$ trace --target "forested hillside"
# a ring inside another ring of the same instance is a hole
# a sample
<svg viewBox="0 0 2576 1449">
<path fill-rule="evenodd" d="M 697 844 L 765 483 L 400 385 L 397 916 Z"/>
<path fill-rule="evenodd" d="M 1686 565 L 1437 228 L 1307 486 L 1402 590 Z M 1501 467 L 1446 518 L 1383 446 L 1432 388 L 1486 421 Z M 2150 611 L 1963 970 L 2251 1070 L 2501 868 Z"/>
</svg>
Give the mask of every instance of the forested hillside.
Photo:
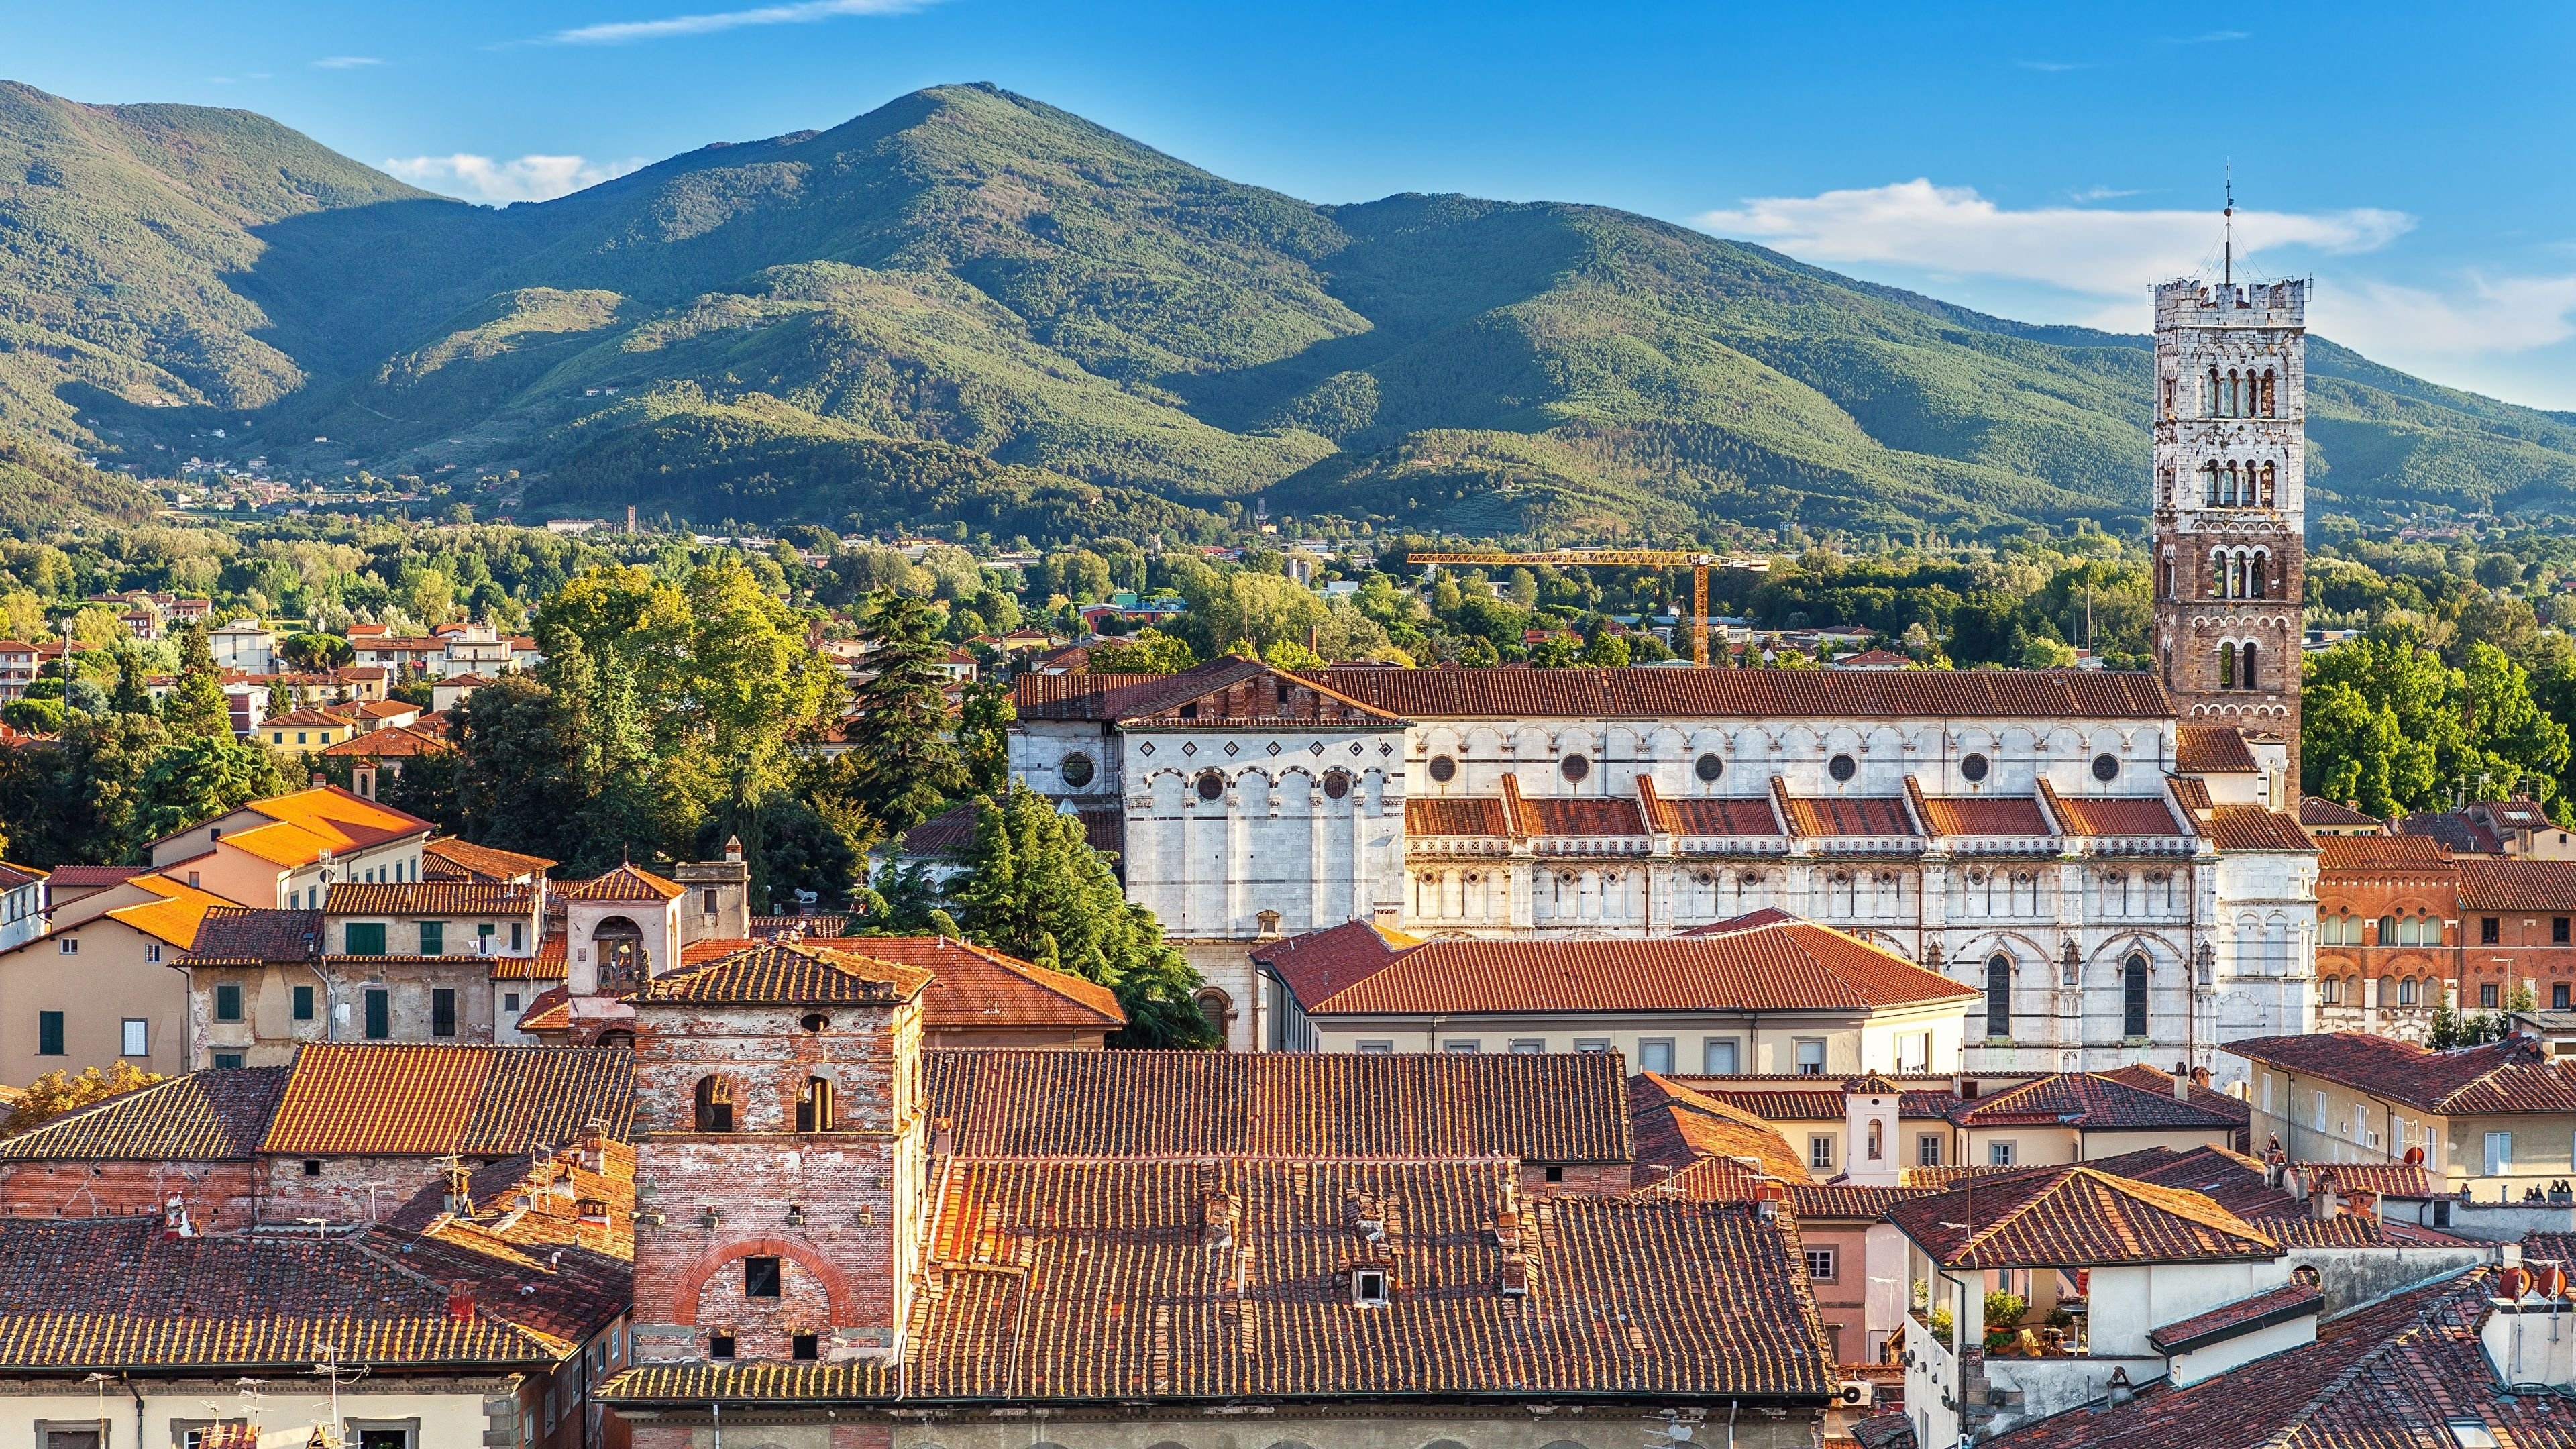
<svg viewBox="0 0 2576 1449">
<path fill-rule="evenodd" d="M 1412 195 L 1328 208 L 1224 180 L 1049 106 L 981 85 L 912 93 L 831 130 L 701 149 L 561 200 L 494 211 L 427 196 L 254 115 L 181 107 L 97 107 L 0 85 L 0 430 L 92 450 L 150 473 L 173 453 L 265 453 L 282 472 L 518 471 L 507 499 L 533 512 L 594 512 L 632 502 L 680 516 L 887 526 L 947 520 L 1008 534 L 1213 530 L 1228 504 L 1472 534 L 1712 540 L 1790 525 L 1857 536 L 1991 533 L 2088 516 L 2116 528 L 2145 506 L 2145 339 L 2007 322 L 1634 215 L 1597 207 Z M 2576 517 L 2576 417 L 2514 407 L 2408 378 L 2319 339 L 2313 347 L 2312 484 L 2316 510 L 2368 517 L 2497 511 Z"/>
</svg>

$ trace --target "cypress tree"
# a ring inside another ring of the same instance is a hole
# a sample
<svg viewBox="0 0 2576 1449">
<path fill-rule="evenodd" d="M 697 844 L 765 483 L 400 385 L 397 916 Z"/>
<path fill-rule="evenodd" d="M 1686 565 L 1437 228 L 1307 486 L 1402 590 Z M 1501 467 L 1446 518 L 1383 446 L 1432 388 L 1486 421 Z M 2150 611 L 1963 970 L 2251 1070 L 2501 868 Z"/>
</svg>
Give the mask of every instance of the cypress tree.
<svg viewBox="0 0 2576 1449">
<path fill-rule="evenodd" d="M 233 734 L 230 712 L 212 655 L 204 621 L 192 621 L 181 627 L 179 641 L 180 671 L 176 686 L 163 703 L 163 719 L 173 734 L 183 738 L 230 738 Z"/>
</svg>

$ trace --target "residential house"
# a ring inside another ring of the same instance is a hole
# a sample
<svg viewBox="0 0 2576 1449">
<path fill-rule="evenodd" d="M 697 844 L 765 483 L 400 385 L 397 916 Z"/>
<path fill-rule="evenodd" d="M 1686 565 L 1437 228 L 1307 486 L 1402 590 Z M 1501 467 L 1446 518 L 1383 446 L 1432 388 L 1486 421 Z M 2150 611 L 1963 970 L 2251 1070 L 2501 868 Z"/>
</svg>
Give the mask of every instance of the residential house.
<svg viewBox="0 0 2576 1449">
<path fill-rule="evenodd" d="M 2460 946 L 2455 998 L 2461 1006 L 2494 1011 L 2520 990 L 2542 1009 L 2566 1011 L 2576 1006 L 2576 942 L 2571 942 L 2571 920 L 2576 920 L 2576 859 L 2523 857 L 2504 859 L 2465 859 L 2458 861 Z"/>
<path fill-rule="evenodd" d="M 180 963 L 208 909 L 227 903 L 223 898 L 156 873 L 137 873 L 85 895 L 47 931 L 0 950 L 0 1080 L 19 1084 L 56 1070 L 75 1074 L 94 1066 L 104 1070 L 120 1059 L 155 1072 L 185 1071 L 193 1059 L 186 1031 L 187 989 Z"/>
<path fill-rule="evenodd" d="M 2422 1041 L 2437 1010 L 2454 989 L 2460 927 L 2461 866 L 2437 840 L 2424 835 L 2322 835 L 2318 883 L 2317 1024 L 2323 1030 L 2356 1030 Z"/>
<path fill-rule="evenodd" d="M 310 789 L 248 803 L 215 819 L 196 824 L 149 843 L 154 868 L 216 893 L 232 904 L 306 910 L 319 909 L 330 885 L 346 882 L 396 883 L 420 880 L 421 852 L 435 825 L 339 788 L 318 782 Z"/>
<path fill-rule="evenodd" d="M 44 933 L 49 906 L 47 873 L 30 867 L 0 862 L 0 952 L 14 947 Z"/>
<path fill-rule="evenodd" d="M 36 645 L 15 639 L 0 639 L 0 703 L 22 699 L 37 676 L 39 663 Z"/>
<path fill-rule="evenodd" d="M 1360 922 L 1335 928 L 1365 951 L 1373 940 L 1385 958 L 1372 970 L 1301 971 L 1313 954 L 1255 948 L 1252 957 L 1270 985 L 1278 1043 L 1289 1050 L 1485 1052 L 1614 1051 L 1644 1071 L 1673 1072 L 1683 1063 L 1720 1075 L 1742 1072 L 1845 1076 L 1864 1071 L 1950 1071 L 1957 1066 L 1963 1013 L 1977 992 L 1881 947 L 1823 926 L 1771 913 L 1737 928 L 1686 937 L 1634 940 L 1433 940 L 1399 947 Z"/>
<path fill-rule="evenodd" d="M 2300 823 L 2313 836 L 2320 838 L 2332 836 L 2380 835 L 2388 833 L 2385 823 L 2358 810 L 2357 806 L 2312 796 L 2302 797 L 2299 810 Z"/>
<path fill-rule="evenodd" d="M 448 711 L 456 708 L 480 688 L 493 682 L 493 677 L 477 672 L 466 672 L 440 678 L 431 685 L 432 708 L 437 711 Z"/>
<path fill-rule="evenodd" d="M 275 673 L 279 666 L 279 657 L 276 653 L 277 638 L 274 632 L 255 619 L 241 618 L 209 631 L 207 637 L 216 668 L 256 674 Z"/>
<path fill-rule="evenodd" d="M 359 731 L 353 717 L 325 708 L 299 708 L 289 713 L 270 717 L 260 723 L 259 730 L 273 748 L 315 753 L 353 737 Z"/>
<path fill-rule="evenodd" d="M 2277 1143 L 2290 1158 L 2305 1162 L 2419 1163 L 2447 1189 L 2487 1200 L 2515 1200 L 2576 1176 L 2576 1058 L 2560 1059 L 2541 1041 L 2515 1034 L 2500 1042 L 2446 1051 L 2365 1033 L 2339 1033 L 2251 1039 L 2228 1047 L 2252 1064 L 2253 1134 L 2261 1144 Z"/>
</svg>

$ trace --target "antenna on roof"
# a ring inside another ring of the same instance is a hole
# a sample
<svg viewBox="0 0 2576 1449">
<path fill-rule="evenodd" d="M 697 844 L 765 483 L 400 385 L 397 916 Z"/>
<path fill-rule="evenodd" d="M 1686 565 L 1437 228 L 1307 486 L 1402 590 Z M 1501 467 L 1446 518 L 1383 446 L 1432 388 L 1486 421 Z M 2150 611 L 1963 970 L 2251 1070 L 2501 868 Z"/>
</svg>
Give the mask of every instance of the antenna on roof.
<svg viewBox="0 0 2576 1449">
<path fill-rule="evenodd" d="M 2227 165 L 2225 183 L 2225 202 L 2223 210 L 2223 247 L 2222 280 L 2224 284 L 2232 285 L 2232 162 Z"/>
</svg>

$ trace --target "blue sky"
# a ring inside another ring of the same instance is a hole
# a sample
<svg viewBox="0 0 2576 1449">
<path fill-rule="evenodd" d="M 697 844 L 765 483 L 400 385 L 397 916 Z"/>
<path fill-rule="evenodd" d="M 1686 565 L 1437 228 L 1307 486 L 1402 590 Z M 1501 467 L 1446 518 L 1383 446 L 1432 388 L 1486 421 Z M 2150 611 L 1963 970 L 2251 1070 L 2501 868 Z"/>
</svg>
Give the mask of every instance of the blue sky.
<svg viewBox="0 0 2576 1449">
<path fill-rule="evenodd" d="M 1328 203 L 1409 190 L 1600 202 L 1759 241 L 1820 264 L 2021 318 L 2145 329 L 2148 281 L 2214 258 L 2221 177 L 2232 167 L 2255 271 L 2318 277 L 2315 330 L 2425 376 L 2533 404 L 2576 409 L 2576 189 L 2566 184 L 2576 7 L 2499 4 L 2455 11 L 2365 4 L 2208 6 L 1411 3 L 1169 3 L 1165 0 L 450 0 L 440 5 L 20 0 L 0 49 L 0 75 L 88 102 L 174 101 L 253 108 L 420 184 L 480 200 L 544 197 L 707 142 L 829 126 L 923 84 L 984 79 L 1062 106 L 1226 176 Z"/>
</svg>

